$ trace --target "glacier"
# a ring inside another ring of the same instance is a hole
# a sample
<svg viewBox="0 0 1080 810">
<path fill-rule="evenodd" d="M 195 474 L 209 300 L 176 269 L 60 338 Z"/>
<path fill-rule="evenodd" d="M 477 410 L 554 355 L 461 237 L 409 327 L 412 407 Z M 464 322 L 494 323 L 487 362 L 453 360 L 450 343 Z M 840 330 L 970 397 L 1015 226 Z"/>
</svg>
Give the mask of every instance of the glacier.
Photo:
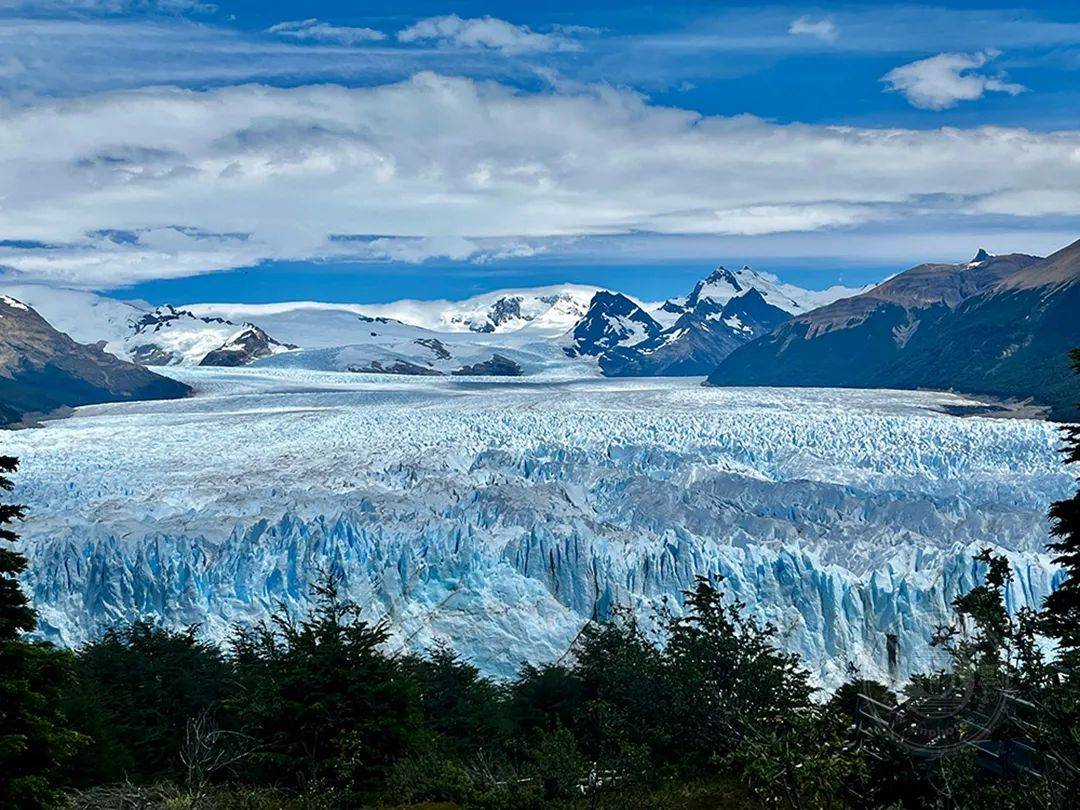
<svg viewBox="0 0 1080 810">
<path fill-rule="evenodd" d="M 1016 576 L 1007 593 L 1010 608 L 1038 604 L 1061 578 L 1046 552 L 1048 504 L 1075 486 L 1059 456 L 1057 427 L 1040 421 L 953 416 L 946 411 L 973 400 L 945 393 L 854 390 L 702 388 L 698 379 L 495 379 L 386 377 L 258 366 L 239 369 L 169 368 L 168 373 L 197 389 L 193 399 L 90 406 L 43 428 L 7 434 L 5 452 L 23 459 L 13 498 L 29 507 L 22 540 L 32 563 L 24 579 L 40 615 L 40 634 L 63 645 L 77 646 L 119 622 L 150 616 L 171 627 L 198 624 L 209 639 L 226 640 L 233 625 L 256 622 L 280 605 L 299 614 L 308 608 L 311 582 L 331 571 L 369 619 L 389 621 L 391 650 L 422 649 L 442 640 L 490 675 L 509 678 L 522 663 L 564 659 L 583 625 L 622 606 L 636 611 L 648 628 L 658 615 L 680 609 L 680 594 L 699 575 L 723 575 L 725 589 L 759 619 L 776 625 L 780 644 L 799 653 L 819 684 L 832 687 L 856 672 L 895 684 L 938 663 L 930 634 L 951 618 L 950 601 L 981 580 L 971 555 L 987 545 L 1010 555 Z M 891 665 L 885 648 L 890 635 L 898 637 L 899 658 Z"/>
</svg>

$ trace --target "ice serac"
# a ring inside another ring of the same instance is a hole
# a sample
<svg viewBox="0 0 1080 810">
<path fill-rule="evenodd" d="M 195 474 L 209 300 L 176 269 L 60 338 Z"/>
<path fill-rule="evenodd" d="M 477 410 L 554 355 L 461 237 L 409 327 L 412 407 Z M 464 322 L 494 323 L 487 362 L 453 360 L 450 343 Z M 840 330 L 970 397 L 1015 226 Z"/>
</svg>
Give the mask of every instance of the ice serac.
<svg viewBox="0 0 1080 810">
<path fill-rule="evenodd" d="M 995 545 L 1012 558 L 1016 574 L 1008 595 L 1010 607 L 1038 604 L 1059 577 L 1044 550 L 1047 505 L 1074 487 L 1059 460 L 1054 426 L 1035 421 L 956 418 L 940 411 L 970 402 L 943 393 L 701 388 L 695 381 L 591 380 L 545 384 L 509 380 L 481 383 L 452 377 L 368 378 L 295 369 L 177 369 L 204 394 L 193 399 L 125 406 L 13 435 L 7 450 L 24 458 L 15 496 L 31 508 L 24 539 L 33 564 L 26 578 L 48 638 L 77 645 L 119 621 L 150 615 L 173 627 L 197 623 L 213 638 L 224 639 L 231 624 L 256 622 L 279 604 L 306 611 L 311 583 L 329 569 L 372 619 L 388 616 L 393 632 L 389 649 L 420 648 L 442 639 L 490 674 L 510 676 L 523 661 L 544 662 L 562 657 L 584 623 L 625 605 L 647 621 L 660 609 L 679 610 L 680 594 L 700 574 L 723 575 L 725 589 L 757 617 L 777 625 L 780 643 L 800 654 L 822 683 L 835 684 L 857 671 L 894 684 L 935 662 L 930 635 L 951 617 L 950 602 L 983 576 L 970 557 L 982 546 Z M 899 664 L 890 670 L 885 638 L 899 638 Z"/>
<path fill-rule="evenodd" d="M 40 416 L 62 408 L 121 401 L 180 397 L 190 392 L 189 386 L 150 372 L 136 365 L 120 360 L 104 351 L 100 345 L 82 345 L 56 329 L 29 306 L 4 294 L 0 299 L 0 424 L 18 423 L 28 416 Z"/>
<path fill-rule="evenodd" d="M 1022 254 L 992 255 L 981 249 L 970 263 L 921 265 L 900 274 L 869 291 L 797 317 L 762 338 L 735 351 L 709 376 L 713 385 L 784 385 L 945 389 L 1013 399 L 1032 399 L 1060 419 L 1075 419 L 1074 404 L 1080 400 L 1080 385 L 1069 369 L 1068 351 L 1080 345 L 1080 244 L 1076 243 L 1044 259 Z"/>
</svg>

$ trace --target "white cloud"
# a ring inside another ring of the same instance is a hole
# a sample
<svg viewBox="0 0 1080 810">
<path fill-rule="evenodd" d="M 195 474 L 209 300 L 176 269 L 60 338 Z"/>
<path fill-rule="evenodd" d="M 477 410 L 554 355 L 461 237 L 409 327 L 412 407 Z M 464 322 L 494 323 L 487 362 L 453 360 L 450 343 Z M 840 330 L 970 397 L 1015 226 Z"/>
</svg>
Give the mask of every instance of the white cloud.
<svg viewBox="0 0 1080 810">
<path fill-rule="evenodd" d="M 647 232 L 676 235 L 763 235 L 904 223 L 929 212 L 936 218 L 992 215 L 1027 222 L 1035 198 L 1042 216 L 1080 215 L 1080 133 L 990 127 L 913 130 L 778 124 L 747 116 L 724 118 L 653 105 L 639 94 L 602 85 L 528 94 L 499 84 L 421 73 L 406 82 L 359 88 L 325 85 L 280 88 L 252 85 L 196 91 L 162 87 L 22 105 L 0 102 L 0 239 L 48 242 L 53 248 L 3 247 L 0 263 L 35 277 L 96 286 L 254 265 L 268 259 L 422 259 L 432 255 L 476 260 L 526 254 L 576 237 Z M 101 233 L 130 230 L 138 239 L 116 240 Z"/>
<path fill-rule="evenodd" d="M 815 20 L 807 16 L 801 16 L 791 23 L 788 30 L 788 34 L 814 37 L 826 42 L 832 43 L 837 41 L 839 34 L 837 27 L 831 19 L 825 18 Z"/>
<path fill-rule="evenodd" d="M 1004 74 L 990 75 L 976 71 L 1001 54 L 993 49 L 974 53 L 944 53 L 895 68 L 881 79 L 888 84 L 888 90 L 901 93 L 914 106 L 922 109 L 941 110 L 955 107 L 959 101 L 977 100 L 987 92 L 1003 92 L 1014 96 L 1026 90 L 1023 85 L 1007 82 Z"/>
<path fill-rule="evenodd" d="M 508 55 L 529 53 L 580 50 L 580 45 L 562 34 L 546 34 L 534 32 L 526 26 L 513 24 L 490 16 L 464 19 L 454 14 L 424 19 L 398 32 L 397 37 L 399 41 L 406 43 L 429 41 L 465 48 L 479 48 L 496 50 Z"/>
<path fill-rule="evenodd" d="M 339 43 L 345 45 L 353 45 L 365 42 L 381 41 L 387 38 L 383 32 L 367 27 L 357 27 L 335 26 L 312 18 L 299 21 L 285 21 L 271 26 L 268 31 L 284 37 L 302 41 Z"/>
</svg>

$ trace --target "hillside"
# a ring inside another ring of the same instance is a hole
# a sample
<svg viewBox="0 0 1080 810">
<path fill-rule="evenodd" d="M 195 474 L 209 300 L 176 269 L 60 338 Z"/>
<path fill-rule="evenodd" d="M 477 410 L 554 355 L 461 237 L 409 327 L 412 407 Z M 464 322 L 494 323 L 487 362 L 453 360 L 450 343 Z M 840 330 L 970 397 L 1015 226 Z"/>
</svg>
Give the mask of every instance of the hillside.
<svg viewBox="0 0 1080 810">
<path fill-rule="evenodd" d="M 123 361 L 104 351 L 102 347 L 79 344 L 53 327 L 32 308 L 13 298 L 0 295 L 0 424 L 10 425 L 36 415 L 45 414 L 60 408 L 119 401 L 176 398 L 190 393 L 189 387 L 177 381 L 157 375 L 139 366 Z"/>
<path fill-rule="evenodd" d="M 772 385 L 877 388 L 932 388 L 1032 401 L 1047 407 L 1051 418 L 1075 419 L 1074 404 L 1080 400 L 1080 386 L 1069 372 L 1067 351 L 1080 343 L 1080 241 L 1044 259 L 1020 254 L 993 256 L 981 251 L 972 262 L 955 265 L 927 264 L 912 268 L 867 292 L 795 318 L 765 336 L 734 351 L 707 378 L 711 386 Z"/>
</svg>

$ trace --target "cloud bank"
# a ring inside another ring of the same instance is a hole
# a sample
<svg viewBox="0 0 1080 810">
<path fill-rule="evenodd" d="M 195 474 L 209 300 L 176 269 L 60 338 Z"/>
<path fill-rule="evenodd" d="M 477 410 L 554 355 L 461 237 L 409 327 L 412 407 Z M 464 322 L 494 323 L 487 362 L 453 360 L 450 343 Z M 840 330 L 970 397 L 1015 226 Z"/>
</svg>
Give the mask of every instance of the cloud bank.
<svg viewBox="0 0 1080 810">
<path fill-rule="evenodd" d="M 765 235 L 907 221 L 928 211 L 942 217 L 990 216 L 1019 221 L 1033 214 L 1070 216 L 1080 214 L 1080 131 L 1038 132 L 1017 128 L 913 130 L 778 124 L 747 116 L 708 118 L 687 110 L 653 105 L 636 93 L 603 85 L 533 94 L 495 83 L 420 73 L 407 81 L 365 88 L 324 85 L 284 88 L 250 85 L 196 91 L 161 87 L 0 108 L 0 264 L 28 276 L 99 288 L 241 266 L 274 259 L 485 258 L 526 255 L 565 240 L 609 234 Z"/>
</svg>

